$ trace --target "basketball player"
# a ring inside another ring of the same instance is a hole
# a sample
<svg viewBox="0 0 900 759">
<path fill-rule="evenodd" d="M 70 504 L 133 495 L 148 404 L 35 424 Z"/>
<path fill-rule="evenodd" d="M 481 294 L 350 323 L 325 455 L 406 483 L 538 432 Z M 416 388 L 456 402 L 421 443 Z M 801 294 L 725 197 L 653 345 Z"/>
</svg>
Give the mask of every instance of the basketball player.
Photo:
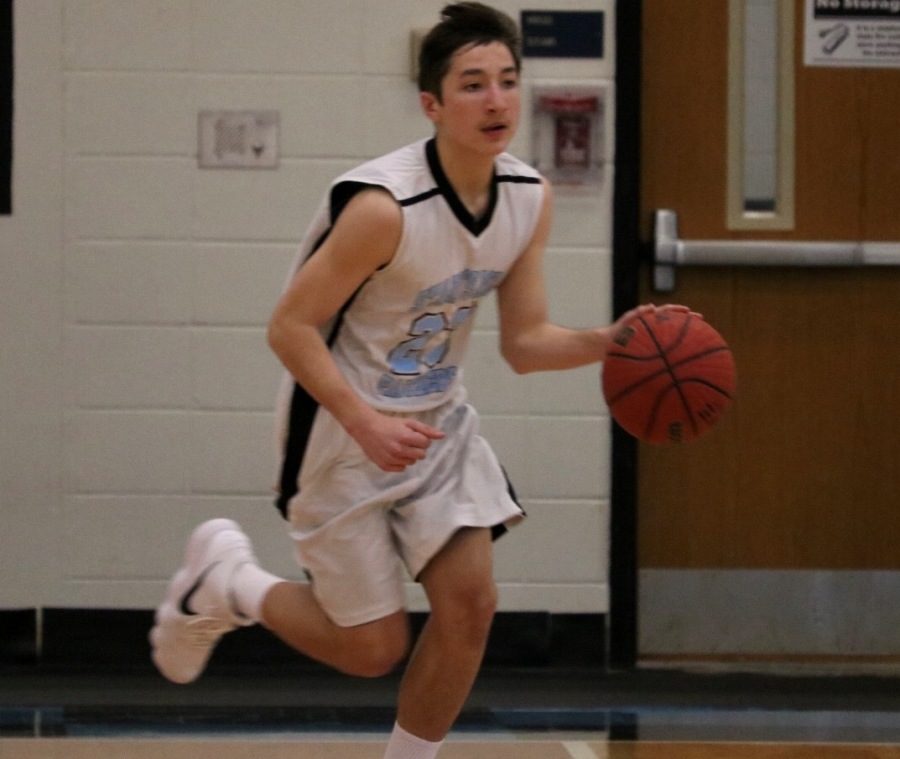
<svg viewBox="0 0 900 759">
<path fill-rule="evenodd" d="M 299 560 L 311 582 L 291 583 L 260 569 L 247 538 L 233 521 L 218 519 L 199 526 L 189 540 L 185 564 L 172 580 L 151 633 L 154 663 L 173 682 L 188 682 L 200 675 L 219 637 L 241 625 L 261 623 L 295 649 L 351 675 L 380 676 L 408 657 L 386 759 L 433 759 L 462 707 L 480 666 L 497 600 L 492 573 L 492 539 L 524 516 L 493 452 L 478 432 L 478 417 L 466 400 L 461 367 L 479 298 L 496 289 L 503 356 L 516 372 L 565 369 L 600 361 L 623 319 L 608 327 L 574 330 L 549 323 L 541 262 L 551 223 L 551 189 L 535 170 L 504 152 L 518 127 L 520 109 L 519 35 L 511 18 L 477 2 L 449 5 L 423 44 L 420 61 L 420 102 L 435 136 L 367 163 L 337 179 L 302 244 L 298 263 L 272 318 L 268 337 L 289 375 L 280 406 L 284 455 L 278 505 L 289 521 Z M 430 616 L 411 653 L 403 584 L 405 571 L 422 584 L 430 604 Z"/>
</svg>

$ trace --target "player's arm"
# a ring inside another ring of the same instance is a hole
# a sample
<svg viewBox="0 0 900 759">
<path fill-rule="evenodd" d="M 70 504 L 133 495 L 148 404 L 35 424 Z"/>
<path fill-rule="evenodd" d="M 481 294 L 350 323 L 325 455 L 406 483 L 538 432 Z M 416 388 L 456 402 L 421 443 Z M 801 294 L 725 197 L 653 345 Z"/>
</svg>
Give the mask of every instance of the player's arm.
<svg viewBox="0 0 900 759">
<path fill-rule="evenodd" d="M 380 414 L 365 402 L 349 384 L 335 363 L 321 333 L 321 327 L 328 322 L 374 272 L 392 259 L 402 232 L 402 213 L 393 198 L 383 191 L 374 188 L 361 191 L 348 203 L 324 243 L 299 270 L 277 304 L 269 325 L 268 338 L 271 348 L 297 381 L 317 401 L 333 415 L 376 464 L 389 471 L 398 471 L 422 457 L 431 439 L 441 436 L 439 432 L 414 420 L 402 420 Z"/>
<path fill-rule="evenodd" d="M 516 262 L 498 289 L 501 353 L 510 366 L 519 374 L 536 371 L 569 369 L 603 360 L 615 334 L 624 322 L 644 310 L 652 309 L 652 306 L 643 306 L 628 312 L 612 325 L 583 329 L 572 329 L 549 322 L 547 299 L 543 269 L 543 258 L 551 227 L 553 199 L 550 184 L 544 181 L 544 199 L 539 220 L 531 242 Z"/>
</svg>

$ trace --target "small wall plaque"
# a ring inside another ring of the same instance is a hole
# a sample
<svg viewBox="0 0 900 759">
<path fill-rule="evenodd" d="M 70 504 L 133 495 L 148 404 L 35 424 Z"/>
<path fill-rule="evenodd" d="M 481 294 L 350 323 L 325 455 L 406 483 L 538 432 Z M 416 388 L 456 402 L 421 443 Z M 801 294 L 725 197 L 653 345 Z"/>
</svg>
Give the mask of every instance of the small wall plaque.
<svg viewBox="0 0 900 759">
<path fill-rule="evenodd" d="M 279 113 L 275 111 L 202 111 L 199 115 L 199 167 L 204 168 L 275 168 L 278 164 L 278 139 Z"/>
</svg>

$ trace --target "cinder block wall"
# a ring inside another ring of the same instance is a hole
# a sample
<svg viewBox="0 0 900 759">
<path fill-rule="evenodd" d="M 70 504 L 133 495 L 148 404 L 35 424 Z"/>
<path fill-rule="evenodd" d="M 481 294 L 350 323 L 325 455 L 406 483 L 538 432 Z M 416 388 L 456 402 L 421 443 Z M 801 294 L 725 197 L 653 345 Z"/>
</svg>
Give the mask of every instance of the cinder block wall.
<svg viewBox="0 0 900 759">
<path fill-rule="evenodd" d="M 42 421 L 31 433 L 4 432 L 4 447 L 18 454 L 0 459 L 6 529 L 0 533 L 4 573 L 19 580 L 0 588 L 0 606 L 153 607 L 194 523 L 213 515 L 230 515 L 245 524 L 268 568 L 297 575 L 283 525 L 270 503 L 275 468 L 271 408 L 280 368 L 265 346 L 265 325 L 300 237 L 330 178 L 360 161 L 429 134 L 409 73 L 410 32 L 437 21 L 440 0 L 31 0 L 15 5 L 17 70 L 32 83 L 17 90 L 16 180 L 17 217 L 0 221 L 0 244 L 17 248 L 5 264 L 28 272 L 2 282 L 24 308 L 3 307 L 16 333 L 3 335 L 4 358 L 12 350 L 25 362 L 9 376 L 2 411 L 15 422 Z M 531 518 L 497 546 L 503 609 L 600 612 L 607 609 L 609 422 L 600 398 L 596 367 L 563 374 L 516 377 L 497 355 L 496 315 L 491 301 L 481 311 L 467 373 L 471 396 L 482 414 L 484 432 L 494 444 Z M 606 10 L 606 58 L 602 61 L 526 60 L 524 121 L 513 150 L 527 160 L 531 153 L 530 91 L 534 84 L 569 83 L 607 86 L 607 168 L 602 189 L 585 195 L 561 194 L 546 266 L 554 319 L 575 326 L 603 323 L 610 317 L 610 217 L 613 180 L 613 2 L 545 0 L 543 8 Z M 200 170 L 197 161 L 197 114 L 203 109 L 276 110 L 280 115 L 280 162 L 273 170 Z M 506 0 L 498 4 L 516 17 L 529 3 Z M 418 590 L 410 587 L 411 604 L 422 607 Z"/>
</svg>

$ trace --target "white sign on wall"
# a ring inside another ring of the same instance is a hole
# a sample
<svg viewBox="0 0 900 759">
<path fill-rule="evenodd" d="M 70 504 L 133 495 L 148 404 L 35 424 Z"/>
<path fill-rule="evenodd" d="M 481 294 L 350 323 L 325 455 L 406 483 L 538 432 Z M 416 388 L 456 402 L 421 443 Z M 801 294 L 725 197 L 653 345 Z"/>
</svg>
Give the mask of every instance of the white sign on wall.
<svg viewBox="0 0 900 759">
<path fill-rule="evenodd" d="M 804 62 L 809 66 L 862 67 L 879 67 L 900 68 L 900 0 L 806 0 Z"/>
</svg>

